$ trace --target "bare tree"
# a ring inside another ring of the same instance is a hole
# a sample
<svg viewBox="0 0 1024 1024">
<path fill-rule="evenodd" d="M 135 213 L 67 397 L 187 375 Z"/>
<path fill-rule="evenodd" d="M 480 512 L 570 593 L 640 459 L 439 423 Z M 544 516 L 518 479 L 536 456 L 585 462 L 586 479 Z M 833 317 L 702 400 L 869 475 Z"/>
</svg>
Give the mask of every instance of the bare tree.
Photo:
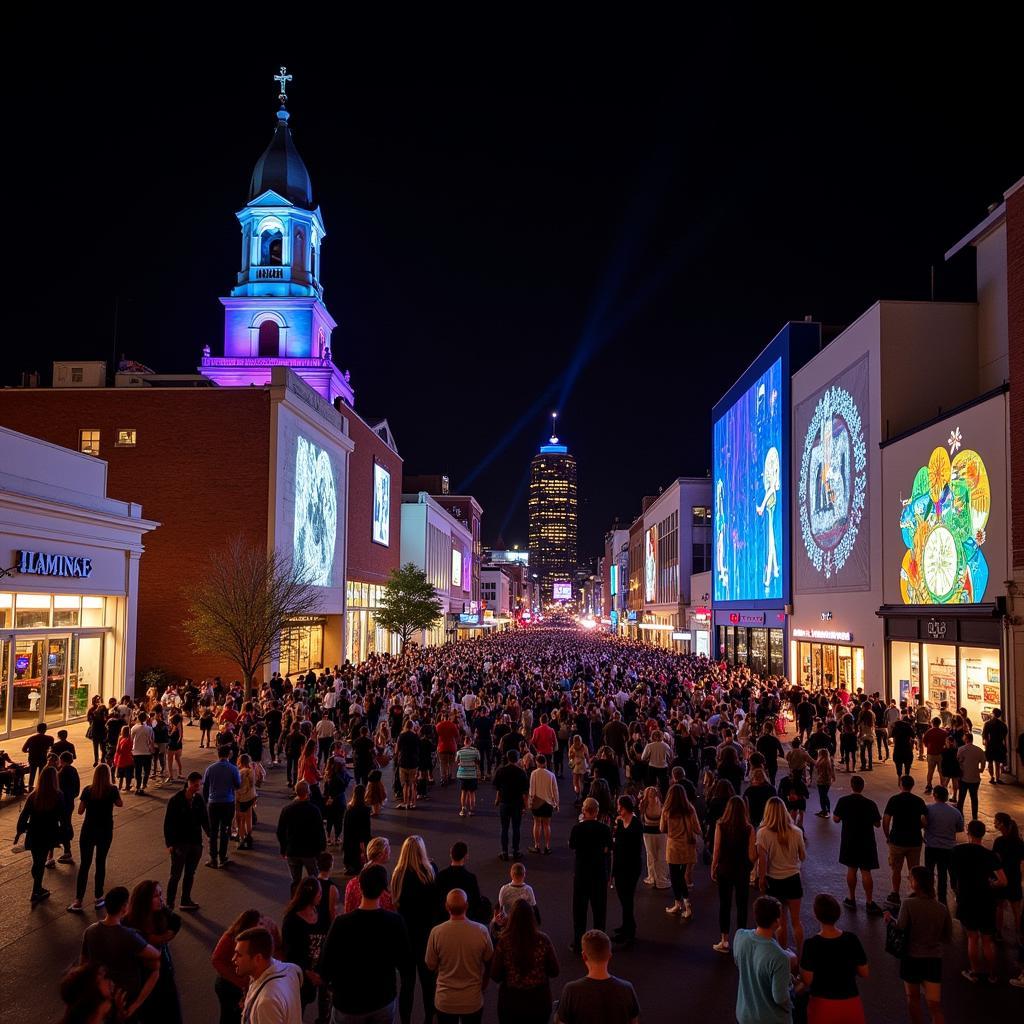
<svg viewBox="0 0 1024 1024">
<path fill-rule="evenodd" d="M 203 581 L 185 592 L 188 609 L 183 625 L 195 651 L 224 655 L 237 664 L 243 676 L 246 695 L 250 694 L 257 675 L 266 664 L 281 653 L 282 632 L 293 619 L 313 614 L 317 606 L 317 591 L 307 578 L 293 568 L 290 558 L 276 551 L 269 552 L 238 537 L 229 542 L 225 549 L 211 555 Z"/>
</svg>

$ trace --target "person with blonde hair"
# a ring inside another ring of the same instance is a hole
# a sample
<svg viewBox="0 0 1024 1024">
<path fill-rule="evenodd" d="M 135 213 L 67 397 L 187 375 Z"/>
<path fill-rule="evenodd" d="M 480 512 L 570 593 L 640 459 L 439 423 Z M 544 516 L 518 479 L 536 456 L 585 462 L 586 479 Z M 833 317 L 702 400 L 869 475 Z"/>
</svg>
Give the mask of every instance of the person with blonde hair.
<svg viewBox="0 0 1024 1024">
<path fill-rule="evenodd" d="M 760 890 L 780 901 L 783 909 L 779 930 L 779 942 L 784 948 L 787 943 L 788 929 L 787 912 L 792 924 L 798 955 L 802 952 L 803 930 L 800 920 L 800 909 L 803 892 L 800 871 L 801 862 L 807 857 L 803 833 L 793 824 L 783 801 L 776 796 L 767 802 L 762 827 L 757 831 L 756 846 L 758 860 L 757 871 Z"/>
<path fill-rule="evenodd" d="M 376 864 L 386 868 L 390 858 L 391 849 L 389 840 L 381 835 L 371 839 L 366 848 L 367 865 Z M 360 884 L 361 871 L 357 876 L 349 880 L 345 889 L 343 905 L 343 913 L 350 913 L 359 907 L 364 896 Z M 386 888 L 382 891 L 380 898 L 380 908 L 391 912 L 395 909 L 392 895 L 390 889 Z"/>
<path fill-rule="evenodd" d="M 697 837 L 700 833 L 700 824 L 695 810 L 689 799 L 683 786 L 675 784 L 669 788 L 663 808 L 659 826 L 661 832 L 667 834 L 666 855 L 674 901 L 665 911 L 669 914 L 680 914 L 683 919 L 691 919 L 693 913 L 686 878 L 687 867 L 696 864 Z"/>
<path fill-rule="evenodd" d="M 668 865 L 666 854 L 667 846 L 667 836 L 660 831 L 660 821 L 663 808 L 660 793 L 657 786 L 649 786 L 643 792 L 639 800 L 638 812 L 642 822 L 647 861 L 647 875 L 643 883 L 661 889 L 669 888 L 670 883 Z"/>
<path fill-rule="evenodd" d="M 426 1020 L 431 1021 L 434 1016 L 435 975 L 426 966 L 425 958 L 431 929 L 442 920 L 440 913 L 441 901 L 436 882 L 438 870 L 436 864 L 430 860 L 423 838 L 416 834 L 405 837 L 391 881 L 391 892 L 395 908 L 405 921 L 421 985 Z"/>
</svg>

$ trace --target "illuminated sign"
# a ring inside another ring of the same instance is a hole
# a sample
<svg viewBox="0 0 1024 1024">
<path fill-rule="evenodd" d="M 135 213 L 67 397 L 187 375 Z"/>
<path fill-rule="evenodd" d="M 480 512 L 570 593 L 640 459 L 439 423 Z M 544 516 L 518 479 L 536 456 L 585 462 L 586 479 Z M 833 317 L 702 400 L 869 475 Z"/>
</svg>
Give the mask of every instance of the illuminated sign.
<svg viewBox="0 0 1024 1024">
<path fill-rule="evenodd" d="M 847 632 L 827 630 L 810 630 L 799 628 L 793 628 L 792 635 L 796 638 L 806 638 L 820 640 L 829 640 L 849 642 L 854 638 L 851 633 Z"/>
<path fill-rule="evenodd" d="M 611 596 L 615 596 L 618 592 L 618 564 L 613 564 L 609 567 L 610 577 L 610 582 L 609 591 Z"/>
<path fill-rule="evenodd" d="M 373 501 L 372 524 L 372 542 L 384 546 L 389 546 L 390 540 L 391 479 L 389 470 L 374 461 L 373 472 Z"/>
<path fill-rule="evenodd" d="M 452 586 L 462 587 L 462 552 L 454 546 L 452 550 L 451 569 L 451 582 Z"/>
<path fill-rule="evenodd" d="M 646 531 L 645 540 L 645 566 L 644 570 L 645 590 L 645 602 L 654 602 L 656 598 L 657 566 L 656 562 L 657 554 L 657 527 L 653 526 Z"/>
<path fill-rule="evenodd" d="M 459 622 L 462 624 L 478 624 L 479 620 L 479 615 L 470 613 L 459 613 Z"/>
<path fill-rule="evenodd" d="M 571 582 L 565 581 L 553 583 L 553 600 L 558 601 L 572 601 L 572 586 Z"/>
<path fill-rule="evenodd" d="M 783 373 L 781 356 L 771 363 L 713 425 L 713 449 L 715 504 L 714 601 L 783 599 L 784 534 L 788 528 L 788 499 L 783 489 L 783 462 L 788 456 L 783 436 Z"/>
<path fill-rule="evenodd" d="M 610 624 L 613 630 L 617 630 L 619 622 L 619 614 L 617 610 L 612 610 L 609 617 L 610 619 Z"/>
<path fill-rule="evenodd" d="M 293 556 L 297 572 L 315 586 L 331 586 L 337 530 L 337 497 L 335 481 L 330 459 L 326 451 L 300 436 L 297 440 L 295 472 L 294 505 Z"/>
<path fill-rule="evenodd" d="M 672 634 L 672 641 L 690 641 L 692 636 L 691 631 L 674 631 Z"/>
<path fill-rule="evenodd" d="M 92 561 L 90 557 L 61 554 L 53 554 L 23 550 L 17 550 L 17 571 L 22 574 L 31 574 L 64 577 L 88 578 L 92 571 Z"/>
</svg>

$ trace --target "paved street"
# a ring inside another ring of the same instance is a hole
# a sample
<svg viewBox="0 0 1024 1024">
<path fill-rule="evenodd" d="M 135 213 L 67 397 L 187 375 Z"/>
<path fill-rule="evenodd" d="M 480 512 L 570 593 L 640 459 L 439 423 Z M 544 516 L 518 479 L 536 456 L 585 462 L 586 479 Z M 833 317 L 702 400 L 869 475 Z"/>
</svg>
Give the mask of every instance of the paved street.
<svg viewBox="0 0 1024 1024">
<path fill-rule="evenodd" d="M 0 906 L 5 924 L 0 940 L 0 1002 L 5 1020 L 57 1020 L 61 1011 L 56 985 L 62 970 L 76 958 L 83 929 L 95 919 L 92 910 L 77 918 L 63 910 L 71 900 L 75 867 L 61 866 L 47 873 L 52 899 L 31 910 L 28 855 L 11 849 L 17 809 L 9 800 L 0 809 Z M 665 893 L 643 889 L 636 904 L 641 936 L 631 950 L 615 955 L 612 970 L 635 983 L 646 1020 L 668 1020 L 684 999 L 688 1016 L 729 1020 L 734 1006 L 736 978 L 731 959 L 711 951 L 717 936 L 717 897 L 705 867 L 697 866 L 693 922 L 683 923 L 664 915 Z M 273 840 L 273 828 L 287 793 L 283 770 L 272 771 L 260 798 L 256 850 L 234 854 L 235 866 L 218 872 L 201 866 L 195 891 L 202 910 L 184 917 L 184 927 L 172 946 L 186 1021 L 210 1020 L 217 1011 L 209 953 L 223 929 L 239 911 L 253 905 L 279 919 L 287 894 L 287 876 Z M 457 816 L 454 788 L 441 792 L 435 787 L 429 800 L 413 813 L 387 808 L 374 830 L 389 837 L 395 847 L 411 832 L 423 834 L 432 857 L 444 866 L 448 845 L 460 836 L 470 844 L 471 867 L 493 899 L 508 867 L 497 859 L 497 817 L 482 798 L 480 814 L 464 821 Z M 164 806 L 173 789 L 166 785 L 143 797 L 129 796 L 118 818 L 107 883 L 132 886 L 148 876 L 166 880 L 167 867 L 161 833 Z M 564 847 L 571 816 L 564 804 L 554 823 L 556 852 L 548 858 L 528 857 L 529 882 L 535 887 L 545 928 L 555 942 L 563 969 L 554 989 L 582 972 L 566 947 L 571 935 L 567 885 L 571 870 L 570 852 Z M 884 925 L 861 912 L 845 914 L 840 924 L 859 933 L 871 959 L 871 978 L 861 985 L 869 1021 L 906 1019 L 895 961 L 883 952 Z M 1004 1018 L 1024 1012 L 1024 993 L 1003 984 L 993 989 L 971 986 L 958 975 L 966 960 L 959 928 L 946 957 L 945 1003 L 950 1022 L 997 1012 Z M 806 893 L 827 890 L 842 896 L 841 870 L 836 864 L 839 828 L 808 813 L 809 858 L 803 872 Z M 994 811 L 1006 808 L 1024 821 L 1024 798 L 1019 787 L 983 785 L 981 817 L 990 825 Z M 869 795 L 882 805 L 895 776 L 889 764 L 869 775 Z M 185 768 L 205 766 L 207 751 L 197 751 L 198 731 L 189 730 Z M 609 900 L 609 927 L 619 924 L 618 905 L 612 894 Z M 808 898 L 804 904 L 804 928 L 814 933 Z M 876 872 L 876 890 L 883 895 L 888 889 L 882 871 Z M 71 736 L 85 752 L 84 728 L 78 727 Z M 832 800 L 848 790 L 841 774 Z M 570 785 L 567 779 L 561 783 L 564 803 L 569 803 Z M 83 778 L 88 781 L 90 759 L 84 759 Z M 494 1020 L 492 1007 L 484 1019 Z M 914 773 L 922 777 L 920 761 Z"/>
</svg>

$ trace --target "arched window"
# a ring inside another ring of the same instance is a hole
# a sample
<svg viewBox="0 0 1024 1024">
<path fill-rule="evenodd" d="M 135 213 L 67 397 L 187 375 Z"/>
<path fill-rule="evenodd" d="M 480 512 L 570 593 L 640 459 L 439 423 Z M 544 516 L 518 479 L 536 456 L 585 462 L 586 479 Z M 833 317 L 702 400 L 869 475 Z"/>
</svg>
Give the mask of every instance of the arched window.
<svg viewBox="0 0 1024 1024">
<path fill-rule="evenodd" d="M 258 336 L 258 357 L 279 357 L 280 337 L 280 327 L 273 319 L 269 319 L 260 324 Z"/>
<path fill-rule="evenodd" d="M 300 230 L 296 230 L 294 237 L 293 256 L 292 264 L 296 271 L 304 271 L 306 262 L 306 250 L 304 238 L 304 233 Z"/>
<path fill-rule="evenodd" d="M 280 230 L 273 228 L 264 231 L 260 238 L 260 263 L 264 266 L 279 266 L 282 262 L 282 234 Z"/>
</svg>

